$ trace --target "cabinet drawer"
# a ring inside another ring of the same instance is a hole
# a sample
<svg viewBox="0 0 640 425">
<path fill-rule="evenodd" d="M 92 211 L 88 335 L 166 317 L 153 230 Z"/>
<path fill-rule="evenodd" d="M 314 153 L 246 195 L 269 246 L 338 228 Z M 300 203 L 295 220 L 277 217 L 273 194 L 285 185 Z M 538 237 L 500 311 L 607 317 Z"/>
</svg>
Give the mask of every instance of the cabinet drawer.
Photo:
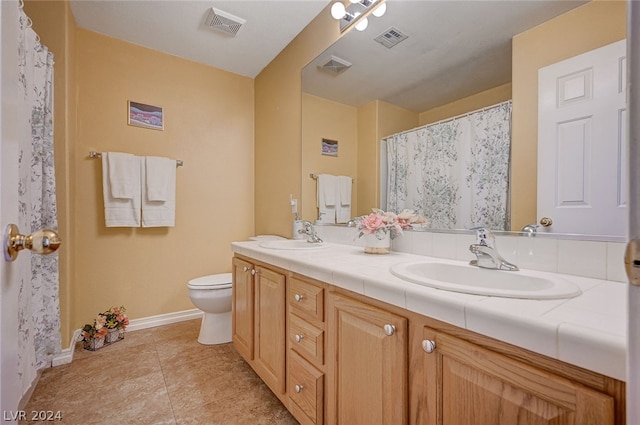
<svg viewBox="0 0 640 425">
<path fill-rule="evenodd" d="M 289 373 L 290 375 L 288 392 L 289 396 L 289 408 L 298 421 L 303 425 L 310 424 L 314 424 L 318 425 L 323 423 L 323 409 L 324 375 L 308 363 L 294 352 L 290 351 L 290 360 Z"/>
<path fill-rule="evenodd" d="M 289 330 L 290 347 L 304 357 L 319 365 L 324 365 L 324 331 L 314 326 L 293 314 L 290 315 Z"/>
<path fill-rule="evenodd" d="M 324 292 L 323 288 L 302 280 L 295 278 L 291 278 L 289 283 L 288 296 L 288 301 L 292 311 L 299 313 L 312 319 L 321 322 L 324 320 Z"/>
</svg>

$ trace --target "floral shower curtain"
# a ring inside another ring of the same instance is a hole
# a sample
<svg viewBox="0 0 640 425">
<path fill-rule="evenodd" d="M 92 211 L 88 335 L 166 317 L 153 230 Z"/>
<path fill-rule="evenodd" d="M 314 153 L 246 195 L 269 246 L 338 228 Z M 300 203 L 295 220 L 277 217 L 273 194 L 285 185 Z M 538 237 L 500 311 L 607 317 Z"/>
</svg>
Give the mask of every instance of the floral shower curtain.
<svg viewBox="0 0 640 425">
<path fill-rule="evenodd" d="M 511 122 L 511 100 L 485 109 L 446 121 L 433 124 L 390 136 L 385 139 L 387 148 L 387 210 L 398 212 L 404 209 L 412 209 L 428 218 L 432 228 L 449 229 L 465 229 L 482 226 L 497 230 L 506 230 L 510 229 L 509 194 Z"/>
<path fill-rule="evenodd" d="M 57 230 L 56 193 L 53 150 L 53 54 L 39 42 L 39 38 L 31 27 L 31 19 L 20 9 L 19 42 L 18 50 L 19 60 L 19 84 L 23 100 L 18 118 L 20 122 L 19 182 L 18 193 L 20 230 L 26 234 L 45 228 Z M 32 382 L 37 370 L 50 365 L 54 355 L 59 354 L 61 350 L 58 268 L 58 254 L 42 255 L 23 253 L 28 259 L 22 261 L 18 306 L 19 324 L 18 359 L 19 374 L 24 385 L 28 387 Z"/>
</svg>

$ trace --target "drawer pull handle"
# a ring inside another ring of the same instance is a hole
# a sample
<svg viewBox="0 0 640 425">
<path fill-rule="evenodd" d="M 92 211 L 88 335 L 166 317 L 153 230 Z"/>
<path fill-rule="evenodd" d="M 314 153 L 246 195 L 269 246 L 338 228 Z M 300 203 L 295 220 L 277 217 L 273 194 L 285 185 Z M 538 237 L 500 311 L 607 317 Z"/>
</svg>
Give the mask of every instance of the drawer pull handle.
<svg viewBox="0 0 640 425">
<path fill-rule="evenodd" d="M 303 295 L 297 294 L 296 295 L 295 293 L 294 298 L 296 302 L 301 302 L 303 299 L 304 298 Z"/>
<path fill-rule="evenodd" d="M 428 340 L 428 339 L 422 341 L 422 347 L 424 351 L 428 353 L 432 353 L 435 351 L 436 347 L 436 342 L 432 340 Z"/>
<path fill-rule="evenodd" d="M 299 393 L 303 390 L 304 386 L 299 384 L 296 384 L 294 388 L 295 388 L 295 392 L 298 393 Z"/>
<path fill-rule="evenodd" d="M 396 328 L 394 325 L 390 324 L 385 324 L 383 327 L 383 329 L 386 335 L 389 336 L 391 336 L 395 334 Z"/>
<path fill-rule="evenodd" d="M 304 337 L 304 335 L 298 334 L 296 334 L 295 337 L 296 342 L 300 343 Z"/>
</svg>

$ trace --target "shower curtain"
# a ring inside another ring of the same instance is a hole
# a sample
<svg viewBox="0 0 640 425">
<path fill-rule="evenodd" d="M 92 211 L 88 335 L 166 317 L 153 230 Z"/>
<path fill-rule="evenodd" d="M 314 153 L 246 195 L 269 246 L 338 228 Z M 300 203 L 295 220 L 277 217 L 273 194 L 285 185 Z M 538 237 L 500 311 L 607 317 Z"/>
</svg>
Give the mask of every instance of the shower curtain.
<svg viewBox="0 0 640 425">
<path fill-rule="evenodd" d="M 19 15 L 18 53 L 19 61 L 19 85 L 22 97 L 17 118 L 20 122 L 20 135 L 18 200 L 19 206 L 19 227 L 22 233 L 27 234 L 45 228 L 57 230 L 56 191 L 54 171 L 53 142 L 53 54 L 39 42 L 39 38 L 31 27 L 31 21 L 21 9 Z M 61 350 L 58 269 L 58 254 L 42 255 L 26 252 L 16 262 L 20 270 L 20 283 L 18 303 L 18 370 L 23 387 L 29 387 L 35 377 L 37 370 L 50 365 L 54 355 L 59 354 Z"/>
<path fill-rule="evenodd" d="M 412 209 L 428 218 L 433 229 L 466 229 L 481 226 L 496 230 L 508 230 L 510 226 L 509 201 L 511 118 L 511 100 L 491 107 L 449 120 L 425 126 L 385 138 L 387 149 L 387 210 L 398 212 L 404 209 Z"/>
</svg>

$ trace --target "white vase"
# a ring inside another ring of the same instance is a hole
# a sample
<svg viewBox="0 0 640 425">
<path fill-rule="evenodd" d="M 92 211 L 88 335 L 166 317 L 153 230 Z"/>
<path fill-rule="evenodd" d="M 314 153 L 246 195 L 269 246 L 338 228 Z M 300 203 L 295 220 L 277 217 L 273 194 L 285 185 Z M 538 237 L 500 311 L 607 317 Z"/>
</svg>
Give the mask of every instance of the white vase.
<svg viewBox="0 0 640 425">
<path fill-rule="evenodd" d="M 391 239 L 390 238 L 390 233 L 386 231 L 382 239 L 378 239 L 378 238 L 375 234 L 371 234 L 365 235 L 365 247 L 364 252 L 371 254 L 386 254 L 390 252 Z"/>
</svg>

